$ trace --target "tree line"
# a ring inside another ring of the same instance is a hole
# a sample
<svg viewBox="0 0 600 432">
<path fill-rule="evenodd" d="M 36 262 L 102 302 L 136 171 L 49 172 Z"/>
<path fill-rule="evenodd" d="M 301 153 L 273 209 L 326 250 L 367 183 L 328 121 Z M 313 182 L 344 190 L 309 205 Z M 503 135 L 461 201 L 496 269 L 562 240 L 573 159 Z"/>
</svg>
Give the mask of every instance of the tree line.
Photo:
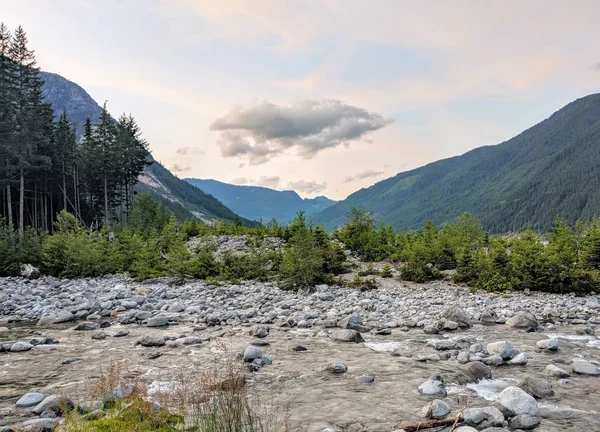
<svg viewBox="0 0 600 432">
<path fill-rule="evenodd" d="M 61 211 L 72 213 L 83 226 L 99 225 L 126 220 L 133 198 L 133 188 L 138 176 L 148 164 L 148 147 L 134 118 L 124 114 L 116 121 L 110 116 L 105 103 L 99 124 L 94 125 L 87 119 L 83 139 L 77 140 L 74 127 L 69 121 L 67 112 L 62 112 L 56 122 L 51 105 L 43 102 L 42 88 L 43 84 L 33 51 L 29 47 L 26 33 L 20 25 L 12 34 L 4 23 L 0 23 L 0 216 L 10 228 L 16 227 L 19 239 L 23 240 L 26 228 L 51 232 L 57 214 Z"/>
</svg>

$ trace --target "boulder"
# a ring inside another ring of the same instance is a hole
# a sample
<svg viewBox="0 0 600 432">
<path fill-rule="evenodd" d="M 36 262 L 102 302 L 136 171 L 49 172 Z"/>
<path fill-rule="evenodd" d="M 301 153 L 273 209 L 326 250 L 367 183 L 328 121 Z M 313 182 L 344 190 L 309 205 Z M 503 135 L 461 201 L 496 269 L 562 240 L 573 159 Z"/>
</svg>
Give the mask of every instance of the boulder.
<svg viewBox="0 0 600 432">
<path fill-rule="evenodd" d="M 136 343 L 145 347 L 155 347 L 164 346 L 165 344 L 165 340 L 163 336 L 155 334 L 147 334 L 138 339 Z"/>
<path fill-rule="evenodd" d="M 517 386 L 535 398 L 540 399 L 553 396 L 555 394 L 551 384 L 545 380 L 541 378 L 531 377 L 533 376 L 528 376 L 522 380 Z"/>
<path fill-rule="evenodd" d="M 447 320 L 453 321 L 457 323 L 460 327 L 464 327 L 468 328 L 472 326 L 470 319 L 466 312 L 457 305 L 454 305 L 447 309 L 442 313 L 442 317 Z"/>
<path fill-rule="evenodd" d="M 498 355 L 504 360 L 510 359 L 514 350 L 512 343 L 508 341 L 500 341 L 487 344 L 486 349 L 487 353 L 491 355 Z"/>
<path fill-rule="evenodd" d="M 577 374 L 595 376 L 600 376 L 600 369 L 596 366 L 590 363 L 583 361 L 577 360 L 572 362 L 572 371 Z"/>
<path fill-rule="evenodd" d="M 40 269 L 30 264 L 22 264 L 20 270 L 21 277 L 23 277 L 29 279 L 36 279 L 40 277 L 41 275 Z"/>
<path fill-rule="evenodd" d="M 462 415 L 464 420 L 464 424 L 470 426 L 474 426 L 479 424 L 484 421 L 485 417 L 485 412 L 484 414 L 483 408 L 465 408 Z"/>
<path fill-rule="evenodd" d="M 447 397 L 447 392 L 445 386 L 443 382 L 438 380 L 429 379 L 419 386 L 418 389 L 420 396 L 425 397 L 434 397 L 432 398 Z"/>
<path fill-rule="evenodd" d="M 533 314 L 527 311 L 518 311 L 514 316 L 510 318 L 506 321 L 506 325 L 512 328 L 525 330 L 529 332 L 537 331 L 539 327 L 538 321 Z"/>
<path fill-rule="evenodd" d="M 23 422 L 23 427 L 18 430 L 25 432 L 53 432 L 58 424 L 58 419 L 54 418 L 42 418 L 40 419 L 34 419 Z"/>
<path fill-rule="evenodd" d="M 520 365 L 522 366 L 527 364 L 528 360 L 525 354 L 524 353 L 520 353 L 507 362 L 507 364 L 512 365 Z"/>
<path fill-rule="evenodd" d="M 266 326 L 258 326 L 253 328 L 249 331 L 249 335 L 252 336 L 259 338 L 264 338 L 268 336 L 269 334 L 270 328 Z"/>
<path fill-rule="evenodd" d="M 438 399 L 435 399 L 424 407 L 421 411 L 422 416 L 429 419 L 442 419 L 446 417 L 450 414 L 451 410 L 449 406 L 444 402 Z"/>
<path fill-rule="evenodd" d="M 262 352 L 259 348 L 252 346 L 248 346 L 244 351 L 243 356 L 243 360 L 246 362 L 251 362 L 255 360 L 255 359 L 259 359 L 262 358 Z"/>
<path fill-rule="evenodd" d="M 65 396 L 52 395 L 47 397 L 34 407 L 32 411 L 34 414 L 39 415 L 46 411 L 51 411 L 60 416 L 63 412 L 72 410 L 75 407 L 71 399 Z"/>
<path fill-rule="evenodd" d="M 95 322 L 81 322 L 73 329 L 76 331 L 88 331 L 97 330 L 101 328 L 100 324 Z"/>
<path fill-rule="evenodd" d="M 158 315 L 148 319 L 147 323 L 147 327 L 160 327 L 168 325 L 169 319 L 167 316 L 163 315 Z"/>
<path fill-rule="evenodd" d="M 567 378 L 571 375 L 568 372 L 552 364 L 551 364 L 547 366 L 546 367 L 544 371 L 547 375 L 557 378 Z"/>
<path fill-rule="evenodd" d="M 44 395 L 40 393 L 28 393 L 24 395 L 16 402 L 16 407 L 28 407 L 37 405 L 45 399 L 45 395 Z"/>
<path fill-rule="evenodd" d="M 182 312 L 187 308 L 180 302 L 174 302 L 168 307 L 167 311 L 177 313 Z"/>
<path fill-rule="evenodd" d="M 491 368 L 483 363 L 478 361 L 474 361 L 466 364 L 462 369 L 468 375 L 476 382 L 477 382 L 483 379 L 492 379 L 492 373 Z"/>
<path fill-rule="evenodd" d="M 510 428 L 515 429 L 527 430 L 536 428 L 540 425 L 540 421 L 539 417 L 523 414 L 521 414 L 516 416 L 510 420 Z"/>
<path fill-rule="evenodd" d="M 49 315 L 43 316 L 39 319 L 37 325 L 48 325 L 69 322 L 74 320 L 74 315 L 70 311 L 64 310 L 59 310 Z"/>
<path fill-rule="evenodd" d="M 331 338 L 337 341 L 346 342 L 352 342 L 357 343 L 364 342 L 364 340 L 359 332 L 355 330 L 346 329 L 344 330 L 340 330 L 336 331 L 331 334 Z"/>
<path fill-rule="evenodd" d="M 543 350 L 555 351 L 559 349 L 560 347 L 560 343 L 558 338 L 549 338 L 551 339 L 546 339 L 538 341 L 536 344 L 537 348 Z"/>
<path fill-rule="evenodd" d="M 20 341 L 13 344 L 12 345 L 10 349 L 10 352 L 23 352 L 31 350 L 31 349 L 35 346 L 27 342 Z"/>
<path fill-rule="evenodd" d="M 485 309 L 481 314 L 479 319 L 481 323 L 486 324 L 495 324 L 498 319 L 498 317 L 496 313 L 493 309 Z"/>
<path fill-rule="evenodd" d="M 334 374 L 340 374 L 345 373 L 349 370 L 346 364 L 341 362 L 335 362 L 326 366 L 325 370 Z"/>
<path fill-rule="evenodd" d="M 510 386 L 503 390 L 498 396 L 498 402 L 509 411 L 516 415 L 525 414 L 532 416 L 537 416 L 539 411 L 539 407 L 537 402 L 534 397 L 530 395 L 520 388 L 514 386 Z"/>
</svg>

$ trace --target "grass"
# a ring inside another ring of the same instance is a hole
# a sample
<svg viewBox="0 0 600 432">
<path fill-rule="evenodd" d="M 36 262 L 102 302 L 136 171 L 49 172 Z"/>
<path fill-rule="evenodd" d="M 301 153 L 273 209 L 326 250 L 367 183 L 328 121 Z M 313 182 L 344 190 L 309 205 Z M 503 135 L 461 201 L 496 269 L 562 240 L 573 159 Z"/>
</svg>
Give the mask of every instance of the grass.
<svg viewBox="0 0 600 432">
<path fill-rule="evenodd" d="M 102 403 L 91 413 L 80 409 L 72 411 L 65 416 L 65 421 L 57 430 L 64 432 L 168 432 L 184 430 L 188 432 L 277 432 L 290 430 L 289 409 L 282 410 L 271 403 L 264 403 L 255 396 L 249 393 L 245 381 L 243 367 L 230 361 L 222 368 L 208 372 L 194 373 L 178 373 L 169 390 L 152 397 L 148 395 L 147 389 L 133 378 L 128 378 L 122 364 L 112 362 L 90 387 L 89 395 Z"/>
</svg>

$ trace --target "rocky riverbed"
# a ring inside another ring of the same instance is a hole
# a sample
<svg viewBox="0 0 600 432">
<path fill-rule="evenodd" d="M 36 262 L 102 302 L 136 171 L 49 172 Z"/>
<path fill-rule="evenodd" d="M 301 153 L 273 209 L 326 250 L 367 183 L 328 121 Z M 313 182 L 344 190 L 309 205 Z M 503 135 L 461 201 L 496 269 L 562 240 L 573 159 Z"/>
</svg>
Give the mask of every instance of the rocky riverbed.
<svg viewBox="0 0 600 432">
<path fill-rule="evenodd" d="M 366 292 L 320 285 L 312 292 L 284 292 L 272 284 L 250 282 L 234 285 L 206 285 L 200 281 L 176 285 L 167 280 L 137 282 L 119 276 L 76 280 L 0 278 L 0 428 L 26 424 L 25 430 L 42 430 L 40 420 L 54 413 L 33 408 L 47 396 L 68 396 L 76 405 L 86 401 L 90 383 L 110 361 L 123 361 L 130 373 L 146 384 L 151 394 L 167 390 L 180 372 L 199 373 L 233 360 L 246 368 L 250 393 L 276 405 L 289 406 L 293 427 L 311 431 L 390 431 L 424 421 L 462 416 L 462 431 L 486 430 L 495 432 L 536 428 L 540 431 L 600 431 L 600 339 L 594 334 L 600 322 L 600 302 L 597 296 L 580 297 L 538 293 L 480 294 L 442 282 L 415 286 L 381 278 L 381 288 Z M 60 420 L 49 418 L 44 425 L 54 425 Z M 38 393 L 18 402 L 26 393 Z"/>
</svg>

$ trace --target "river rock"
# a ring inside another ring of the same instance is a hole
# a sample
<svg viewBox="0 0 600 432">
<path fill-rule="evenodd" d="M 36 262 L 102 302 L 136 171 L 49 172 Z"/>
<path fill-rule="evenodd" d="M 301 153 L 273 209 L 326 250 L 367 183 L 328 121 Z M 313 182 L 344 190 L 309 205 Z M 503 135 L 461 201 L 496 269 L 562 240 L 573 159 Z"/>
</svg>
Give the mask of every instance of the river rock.
<svg viewBox="0 0 600 432">
<path fill-rule="evenodd" d="M 23 352 L 31 350 L 31 349 L 35 346 L 27 342 L 20 341 L 13 344 L 12 345 L 10 349 L 10 352 Z"/>
<path fill-rule="evenodd" d="M 160 327 L 168 325 L 169 319 L 167 316 L 163 315 L 158 315 L 148 319 L 146 326 L 149 327 Z"/>
<path fill-rule="evenodd" d="M 358 331 L 349 329 L 341 330 L 336 331 L 331 334 L 331 338 L 337 341 L 346 342 L 353 342 L 357 343 L 364 342 L 364 340 L 361 335 Z"/>
<path fill-rule="evenodd" d="M 548 375 L 557 378 L 567 378 L 571 375 L 568 372 L 559 367 L 552 364 L 549 364 L 544 370 L 544 372 Z"/>
<path fill-rule="evenodd" d="M 40 393 L 28 393 L 24 395 L 16 402 L 16 407 L 27 407 L 34 406 L 38 404 L 44 400 L 46 396 Z"/>
<path fill-rule="evenodd" d="M 270 331 L 270 328 L 266 326 L 258 326 L 253 328 L 249 331 L 249 335 L 252 336 L 259 338 L 264 338 L 268 336 Z"/>
<path fill-rule="evenodd" d="M 352 316 L 346 317 L 337 322 L 337 326 L 343 329 L 349 329 L 353 330 L 362 331 L 363 329 L 363 318 L 359 315 L 354 315 Z"/>
<path fill-rule="evenodd" d="M 521 381 L 517 386 L 531 395 L 536 399 L 540 399 L 553 396 L 555 394 L 551 384 L 544 380 L 545 379 L 528 376 Z"/>
<path fill-rule="evenodd" d="M 543 350 L 555 351 L 559 349 L 560 347 L 560 343 L 558 338 L 549 338 L 551 339 L 547 339 L 541 340 L 537 342 L 536 343 L 537 348 Z"/>
<path fill-rule="evenodd" d="M 508 341 L 497 341 L 499 342 L 488 343 L 486 347 L 487 353 L 491 355 L 498 355 L 504 360 L 510 359 L 514 350 L 512 343 Z"/>
<path fill-rule="evenodd" d="M 447 309 L 442 313 L 442 317 L 448 320 L 456 322 L 460 327 L 464 327 L 468 328 L 472 326 L 470 319 L 466 312 L 457 305 L 454 305 Z"/>
<path fill-rule="evenodd" d="M 244 351 L 243 356 L 243 360 L 246 362 L 251 362 L 255 360 L 255 359 L 259 359 L 263 357 L 262 352 L 259 348 L 252 346 L 248 346 Z"/>
<path fill-rule="evenodd" d="M 485 412 L 484 414 L 483 408 L 466 408 L 463 412 L 462 416 L 466 425 L 470 426 L 474 426 L 479 424 L 484 421 L 485 417 Z"/>
<path fill-rule="evenodd" d="M 533 314 L 527 311 L 518 311 L 514 316 L 510 318 L 506 321 L 506 325 L 512 328 L 521 329 L 525 330 L 529 332 L 537 331 L 539 327 L 538 321 Z"/>
<path fill-rule="evenodd" d="M 520 353 L 507 362 L 507 364 L 512 365 L 517 365 L 522 366 L 527 364 L 528 363 L 528 359 L 524 353 Z"/>
<path fill-rule="evenodd" d="M 70 311 L 64 310 L 59 310 L 49 315 L 43 316 L 39 319 L 37 325 L 39 326 L 57 324 L 62 323 L 69 322 L 74 320 L 74 315 Z"/>
<path fill-rule="evenodd" d="M 69 411 L 73 409 L 74 405 L 71 399 L 65 396 L 53 395 L 47 397 L 37 405 L 33 408 L 32 412 L 37 415 L 41 414 L 45 411 L 52 411 L 57 415 L 61 415 L 65 410 Z"/>
<path fill-rule="evenodd" d="M 470 426 L 461 426 L 456 429 L 455 428 L 455 432 L 478 432 L 477 429 L 474 428 Z"/>
<path fill-rule="evenodd" d="M 145 347 L 157 347 L 164 346 L 165 344 L 165 340 L 163 336 L 162 335 L 154 334 L 147 334 L 138 339 L 136 343 Z"/>
<path fill-rule="evenodd" d="M 429 419 L 442 419 L 446 417 L 450 414 L 451 410 L 449 406 L 444 402 L 438 399 L 435 399 L 424 407 L 421 411 L 422 416 Z"/>
<path fill-rule="evenodd" d="M 369 384 L 374 382 L 375 378 L 372 376 L 362 375 L 364 376 L 359 376 L 355 378 L 356 383 L 361 384 Z"/>
<path fill-rule="evenodd" d="M 468 375 L 476 382 L 477 382 L 483 379 L 492 379 L 492 372 L 491 368 L 483 363 L 478 361 L 474 361 L 466 364 L 462 369 Z"/>
<path fill-rule="evenodd" d="M 596 366 L 590 363 L 583 361 L 577 360 L 572 362 L 572 368 L 573 372 L 578 374 L 585 375 L 596 376 L 600 376 L 600 369 Z"/>
<path fill-rule="evenodd" d="M 23 426 L 20 430 L 24 432 L 51 432 L 55 429 L 58 424 L 58 419 L 54 418 L 42 418 L 40 419 L 34 419 L 23 422 Z"/>
<path fill-rule="evenodd" d="M 537 416 L 539 411 L 539 407 L 537 402 L 534 397 L 517 387 L 511 386 L 503 390 L 498 396 L 498 402 L 504 407 L 516 415 L 525 414 L 533 416 Z"/>
<path fill-rule="evenodd" d="M 346 364 L 341 362 L 335 362 L 330 364 L 324 369 L 334 374 L 340 374 L 345 373 L 349 370 Z"/>
<path fill-rule="evenodd" d="M 429 379 L 419 386 L 418 389 L 420 396 L 425 397 L 436 397 L 434 398 L 443 397 L 447 397 L 447 392 L 444 384 L 442 381 Z"/>
<path fill-rule="evenodd" d="M 519 429 L 526 430 L 533 429 L 540 425 L 540 421 L 539 417 L 523 414 L 521 414 L 516 416 L 510 420 L 510 427 L 513 429 Z"/>
<path fill-rule="evenodd" d="M 81 322 L 73 329 L 76 331 L 88 331 L 97 330 L 101 328 L 100 324 L 95 322 Z"/>
</svg>

